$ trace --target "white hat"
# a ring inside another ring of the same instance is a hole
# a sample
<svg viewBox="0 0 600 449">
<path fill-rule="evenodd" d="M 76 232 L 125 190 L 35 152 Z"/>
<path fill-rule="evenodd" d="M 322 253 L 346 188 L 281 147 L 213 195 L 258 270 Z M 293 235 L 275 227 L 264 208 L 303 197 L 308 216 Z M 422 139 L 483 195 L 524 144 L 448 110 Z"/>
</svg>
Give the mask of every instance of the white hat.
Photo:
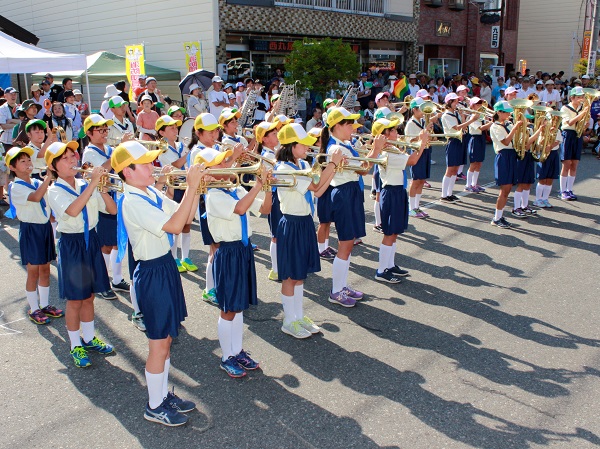
<svg viewBox="0 0 600 449">
<path fill-rule="evenodd" d="M 431 96 L 427 90 L 425 89 L 421 89 L 416 93 L 416 97 L 420 98 L 429 97 Z"/>
<path fill-rule="evenodd" d="M 517 90 L 514 86 L 510 86 L 505 90 L 505 94 L 510 94 L 518 92 L 518 88 Z"/>
<path fill-rule="evenodd" d="M 390 75 L 388 78 L 388 80 L 397 80 L 398 78 L 394 75 Z"/>
<path fill-rule="evenodd" d="M 457 94 L 456 96 L 456 93 L 452 92 L 446 95 L 444 99 L 444 103 L 448 103 L 450 101 L 455 100 L 459 98 Z"/>
<path fill-rule="evenodd" d="M 120 94 L 121 92 L 112 84 L 110 84 L 106 86 L 106 92 L 104 96 L 105 99 L 108 99 L 114 96 L 116 96 Z"/>
<path fill-rule="evenodd" d="M 543 85 L 544 84 L 543 81 L 539 80 L 536 82 L 536 85 Z"/>
<path fill-rule="evenodd" d="M 590 76 L 586 74 L 582 76 L 581 79 L 590 79 Z"/>
<path fill-rule="evenodd" d="M 472 107 L 479 102 L 482 101 L 480 98 L 475 96 L 476 97 L 472 97 L 469 101 L 469 105 Z"/>
<path fill-rule="evenodd" d="M 223 81 L 221 77 L 217 75 L 215 75 L 212 79 L 212 83 L 223 83 Z"/>
<path fill-rule="evenodd" d="M 461 85 L 457 87 L 456 92 L 459 92 L 463 90 L 467 90 L 468 92 L 469 88 L 468 87 L 464 85 Z"/>
<path fill-rule="evenodd" d="M 189 87 L 189 89 L 190 95 L 192 91 L 199 88 L 199 85 L 195 83 L 192 83 Z"/>
<path fill-rule="evenodd" d="M 82 95 L 82 92 L 78 89 L 74 89 L 73 92 L 74 95 Z"/>
<path fill-rule="evenodd" d="M 152 81 L 157 82 L 156 78 L 154 77 L 147 77 L 146 80 L 146 84 L 150 83 Z"/>
</svg>

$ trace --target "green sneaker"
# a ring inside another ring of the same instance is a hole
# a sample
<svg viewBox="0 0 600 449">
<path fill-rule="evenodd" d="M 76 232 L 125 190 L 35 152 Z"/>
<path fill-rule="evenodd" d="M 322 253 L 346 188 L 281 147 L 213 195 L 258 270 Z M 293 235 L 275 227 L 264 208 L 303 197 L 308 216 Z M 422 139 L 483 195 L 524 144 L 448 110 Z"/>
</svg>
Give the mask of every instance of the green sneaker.
<svg viewBox="0 0 600 449">
<path fill-rule="evenodd" d="M 181 264 L 185 270 L 192 272 L 197 271 L 198 269 L 198 267 L 188 258 L 186 258 L 180 261 Z"/>
<path fill-rule="evenodd" d="M 100 339 L 95 336 L 90 342 L 82 341 L 83 348 L 87 350 L 93 350 L 103 354 L 109 354 L 113 352 L 114 348 L 110 345 L 104 342 Z"/>
<path fill-rule="evenodd" d="M 205 289 L 203 290 L 202 297 L 203 301 L 207 302 L 208 303 L 217 307 L 219 307 L 219 304 L 217 300 L 216 294 L 216 290 L 213 288 L 208 291 Z"/>
<path fill-rule="evenodd" d="M 183 265 L 180 259 L 175 259 L 175 260 L 179 273 L 183 273 L 187 271 L 187 270 Z"/>
<path fill-rule="evenodd" d="M 87 352 L 82 346 L 77 346 L 69 352 L 73 358 L 76 367 L 84 368 L 90 366 L 91 362 L 88 357 Z"/>
</svg>

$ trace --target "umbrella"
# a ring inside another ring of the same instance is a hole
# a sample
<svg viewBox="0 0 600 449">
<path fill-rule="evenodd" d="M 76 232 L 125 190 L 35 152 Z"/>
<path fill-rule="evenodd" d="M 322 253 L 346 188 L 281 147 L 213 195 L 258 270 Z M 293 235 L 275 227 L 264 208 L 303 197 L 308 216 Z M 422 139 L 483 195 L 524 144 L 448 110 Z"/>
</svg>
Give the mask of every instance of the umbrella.
<svg viewBox="0 0 600 449">
<path fill-rule="evenodd" d="M 188 73 L 179 84 L 182 95 L 190 95 L 189 86 L 195 83 L 199 85 L 205 92 L 212 86 L 212 79 L 215 75 L 214 73 L 206 70 L 198 70 L 193 72 Z"/>
</svg>

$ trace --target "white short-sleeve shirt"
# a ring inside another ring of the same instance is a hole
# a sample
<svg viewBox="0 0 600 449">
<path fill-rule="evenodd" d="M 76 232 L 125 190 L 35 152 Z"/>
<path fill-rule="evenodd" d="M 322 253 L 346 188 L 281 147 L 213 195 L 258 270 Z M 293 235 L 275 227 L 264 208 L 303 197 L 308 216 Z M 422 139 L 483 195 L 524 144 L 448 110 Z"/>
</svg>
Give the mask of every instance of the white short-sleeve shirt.
<svg viewBox="0 0 600 449">
<path fill-rule="evenodd" d="M 48 192 L 43 196 L 46 203 L 45 210 L 47 215 L 44 215 L 40 202 L 29 201 L 28 199 L 30 194 L 34 193 L 34 190 L 16 182 L 20 180 L 18 177 L 11 183 L 10 192 L 11 201 L 15 208 L 18 219 L 23 222 L 39 224 L 43 224 L 48 222 L 51 215 L 50 205 L 48 199 Z M 29 183 L 33 185 L 37 188 L 41 185 L 41 181 L 32 178 Z"/>
<path fill-rule="evenodd" d="M 344 170 L 340 172 L 336 172 L 331 182 L 331 186 L 336 187 L 344 184 L 349 182 L 358 181 L 360 176 L 354 171 L 350 170 Z M 327 150 L 327 154 L 330 154 L 337 149 L 341 150 L 344 156 L 353 157 L 353 154 L 347 146 L 351 145 L 350 142 L 343 142 L 332 136 L 330 137 L 336 142 L 332 145 L 328 146 Z M 357 167 L 361 165 L 359 161 L 348 161 L 348 165 Z M 320 159 L 321 162 L 325 162 L 328 160 Z"/>
<path fill-rule="evenodd" d="M 175 147 L 169 146 L 167 150 L 159 155 L 158 159 L 161 165 L 161 166 L 170 165 L 182 157 L 188 155 L 189 149 L 181 142 L 177 142 Z M 182 168 L 186 167 L 185 163 Z M 193 163 L 193 160 L 190 161 Z"/>
<path fill-rule="evenodd" d="M 562 121 L 562 130 L 576 130 L 577 122 L 571 126 L 568 125 L 568 122 L 574 118 L 582 111 L 582 107 L 575 109 L 571 103 L 567 104 L 569 105 L 565 105 L 560 109 L 565 115 Z"/>
<path fill-rule="evenodd" d="M 216 242 L 229 242 L 240 241 L 242 238 L 242 227 L 240 215 L 236 214 L 234 211 L 238 201 L 231 196 L 220 189 L 213 188 L 208 190 L 206 197 L 206 205 L 207 219 L 210 232 Z M 256 215 L 260 215 L 261 200 L 255 199 L 248 211 Z M 242 199 L 247 193 L 243 187 L 237 187 L 235 190 L 239 199 Z M 249 219 L 247 219 L 248 225 L 248 237 L 252 236 L 252 232 Z"/>
<path fill-rule="evenodd" d="M 492 140 L 493 146 L 495 153 L 499 153 L 502 149 L 513 148 L 513 143 L 511 142 L 507 145 L 503 144 L 502 140 L 506 139 L 512 128 L 512 124 L 507 125 L 508 130 L 501 124 L 496 122 L 491 126 L 490 131 L 490 135 Z"/>
<path fill-rule="evenodd" d="M 294 187 L 278 187 L 277 192 L 280 202 L 281 213 L 285 214 L 299 216 L 311 215 L 311 208 L 310 204 L 307 200 L 305 195 L 308 190 L 311 183 L 311 178 L 298 176 Z M 305 170 L 310 168 L 308 162 L 301 160 L 299 168 L 293 164 L 283 163 L 279 163 L 276 168 L 276 173 L 279 171 L 290 171 L 295 169 Z M 290 181 L 294 178 L 290 176 L 276 176 L 279 178 Z M 313 201 L 311 192 L 311 202 Z"/>
<path fill-rule="evenodd" d="M 58 187 L 58 184 L 62 184 L 79 194 L 83 191 L 85 187 L 90 188 L 86 182 L 80 179 L 75 179 L 76 186 L 74 190 L 64 179 L 59 178 L 48 190 L 48 197 L 50 206 L 53 211 L 58 222 L 57 231 L 67 233 L 84 233 L 84 226 L 83 211 L 74 217 L 65 213 L 66 209 L 78 198 L 62 188 Z M 106 213 L 106 207 L 103 197 L 96 188 L 88 201 L 86 206 L 88 218 L 88 229 L 94 229 L 98 222 L 98 216 L 99 212 Z"/>
<path fill-rule="evenodd" d="M 387 164 L 386 168 L 380 167 L 380 175 L 383 187 L 388 185 L 393 186 L 404 185 L 404 170 L 409 157 L 409 154 L 396 154 L 386 153 L 384 148 L 383 155 L 387 157 Z"/>
</svg>

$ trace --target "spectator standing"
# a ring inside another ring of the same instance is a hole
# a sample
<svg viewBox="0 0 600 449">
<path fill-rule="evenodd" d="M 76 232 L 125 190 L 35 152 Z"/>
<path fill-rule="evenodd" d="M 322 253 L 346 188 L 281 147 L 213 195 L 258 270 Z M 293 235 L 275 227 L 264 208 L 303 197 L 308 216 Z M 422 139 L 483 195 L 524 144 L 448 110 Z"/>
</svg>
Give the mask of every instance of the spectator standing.
<svg viewBox="0 0 600 449">
<path fill-rule="evenodd" d="M 139 86 L 133 89 L 133 98 L 137 100 L 140 96 L 146 89 L 146 82 L 147 76 L 145 75 L 140 75 L 138 76 Z"/>
<path fill-rule="evenodd" d="M 483 77 L 480 83 L 480 91 L 478 97 L 487 102 L 491 107 L 492 103 L 492 90 L 489 83 L 489 79 Z"/>
<path fill-rule="evenodd" d="M 141 104 L 141 100 L 144 96 L 149 95 L 153 102 L 153 110 L 157 112 L 160 115 L 164 106 L 164 97 L 158 87 L 156 78 L 152 77 L 148 77 L 146 80 L 146 90 L 137 98 L 138 104 Z"/>
<path fill-rule="evenodd" d="M 36 114 L 35 118 L 42 119 L 44 114 L 44 110 L 43 110 L 45 98 L 42 97 L 42 90 L 39 84 L 33 83 L 30 90 L 31 96 L 31 100 L 36 104 L 41 105 L 40 111 Z"/>
<path fill-rule="evenodd" d="M 322 111 L 321 107 L 317 106 L 313 109 L 313 114 L 312 118 L 308 121 L 306 125 L 306 129 L 309 130 L 315 127 L 322 128 L 324 125 L 322 118 Z"/>
<path fill-rule="evenodd" d="M 109 99 L 115 96 L 119 96 L 120 92 L 119 91 L 114 84 L 110 84 L 106 86 L 106 91 L 104 97 L 105 100 L 101 103 L 100 114 L 106 119 L 113 119 L 113 114 L 110 108 L 109 103 Z"/>
<path fill-rule="evenodd" d="M 214 90 L 209 93 L 209 110 L 211 114 L 215 117 L 219 117 L 222 111 L 225 107 L 229 107 L 229 99 L 226 93 L 222 91 L 223 81 L 220 76 L 217 75 L 212 78 L 212 85 Z"/>
<path fill-rule="evenodd" d="M 80 113 L 75 103 L 75 96 L 72 90 L 63 91 L 63 95 L 65 100 L 64 104 L 66 117 L 70 119 L 72 123 L 73 131 L 73 137 L 76 141 L 79 137 L 79 132 L 82 126 L 82 118 Z"/>
<path fill-rule="evenodd" d="M 60 92 L 63 90 L 62 86 L 57 86 L 59 85 L 54 84 L 54 78 L 52 74 L 48 73 L 47 73 L 44 78 L 49 83 L 50 87 L 49 91 L 50 93 L 50 98 L 52 102 L 58 101 L 58 97 Z"/>
<path fill-rule="evenodd" d="M 138 113 L 137 122 L 137 127 L 140 133 L 140 140 L 156 140 L 157 131 L 155 129 L 155 125 L 159 117 L 158 113 L 153 109 L 154 105 L 153 99 L 149 95 L 145 95 L 140 98 L 140 102 L 143 109 Z"/>
<path fill-rule="evenodd" d="M 70 78 L 64 78 L 62 82 L 62 89 L 59 93 L 56 100 L 62 103 L 65 103 L 65 100 L 64 95 L 65 91 L 72 91 L 73 85 L 73 80 Z"/>
<path fill-rule="evenodd" d="M 206 112 L 206 106 L 203 95 L 198 84 L 194 83 L 189 86 L 190 94 L 188 98 L 187 105 L 187 112 L 190 118 L 195 118 L 200 114 Z"/>
</svg>

